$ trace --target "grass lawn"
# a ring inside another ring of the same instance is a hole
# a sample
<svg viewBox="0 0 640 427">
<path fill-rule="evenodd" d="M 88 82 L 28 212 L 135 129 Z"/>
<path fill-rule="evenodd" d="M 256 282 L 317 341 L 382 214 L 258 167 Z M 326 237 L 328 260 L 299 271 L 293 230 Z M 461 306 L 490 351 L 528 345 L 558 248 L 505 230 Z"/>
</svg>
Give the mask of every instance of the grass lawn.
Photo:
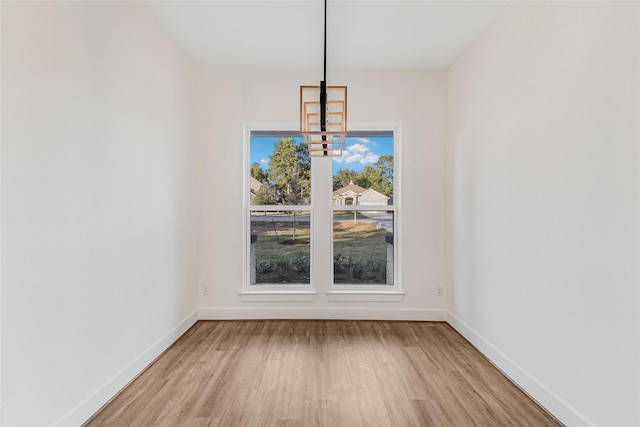
<svg viewBox="0 0 640 427">
<path fill-rule="evenodd" d="M 255 246 L 256 262 L 256 283 L 309 283 L 310 247 L 310 223 L 306 221 L 279 220 L 275 217 L 270 221 L 251 221 L 251 233 L 258 236 Z M 367 223 L 347 221 L 334 222 L 334 278 L 336 283 L 355 283 L 386 284 L 386 245 L 384 236 L 390 233 L 383 229 L 378 229 L 374 223 Z M 348 212 L 348 217 L 352 217 L 352 213 Z"/>
<path fill-rule="evenodd" d="M 280 259 L 278 258 L 292 259 L 303 257 L 309 258 L 310 228 L 310 222 L 301 222 L 277 221 L 275 218 L 274 221 L 252 221 L 251 226 L 251 233 L 257 235 L 258 239 L 256 243 L 256 254 L 260 254 L 260 259 Z"/>
<path fill-rule="evenodd" d="M 386 230 L 377 228 L 376 224 L 359 222 L 355 224 L 351 222 L 339 222 L 334 224 L 334 282 L 344 284 L 356 283 L 377 284 L 386 284 L 386 265 L 387 247 L 384 236 L 390 233 Z"/>
<path fill-rule="evenodd" d="M 334 211 L 333 214 L 334 219 L 352 219 L 354 216 L 354 212 L 356 215 L 356 219 L 362 219 L 367 218 L 366 216 L 361 213 L 357 211 Z"/>
</svg>

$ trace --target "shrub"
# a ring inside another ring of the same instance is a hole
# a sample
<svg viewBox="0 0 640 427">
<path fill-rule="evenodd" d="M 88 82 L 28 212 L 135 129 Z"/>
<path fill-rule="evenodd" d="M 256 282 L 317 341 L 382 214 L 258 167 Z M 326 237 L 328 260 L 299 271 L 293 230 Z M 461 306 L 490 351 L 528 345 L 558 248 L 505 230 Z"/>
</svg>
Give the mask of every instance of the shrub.
<svg viewBox="0 0 640 427">
<path fill-rule="evenodd" d="M 309 259 L 301 258 L 296 258 L 290 262 L 290 267 L 292 271 L 300 273 L 307 273 L 307 275 L 310 271 L 310 261 Z"/>
<path fill-rule="evenodd" d="M 349 256 L 341 254 L 334 254 L 334 273 L 338 273 L 345 272 L 349 271 L 351 268 L 351 261 L 349 257 Z"/>
<path fill-rule="evenodd" d="M 352 276 L 354 280 L 358 280 L 362 279 L 364 272 L 363 264 L 362 261 L 358 260 L 353 265 L 351 271 Z"/>
<path fill-rule="evenodd" d="M 257 263 L 256 269 L 258 274 L 262 274 L 269 273 L 273 272 L 274 268 L 274 267 L 273 263 L 269 260 L 262 260 Z"/>
<path fill-rule="evenodd" d="M 289 266 L 290 262 L 288 260 L 284 259 L 279 259 L 275 261 L 275 266 L 274 268 L 279 280 L 283 280 L 286 276 L 287 271 L 289 270 Z"/>
</svg>

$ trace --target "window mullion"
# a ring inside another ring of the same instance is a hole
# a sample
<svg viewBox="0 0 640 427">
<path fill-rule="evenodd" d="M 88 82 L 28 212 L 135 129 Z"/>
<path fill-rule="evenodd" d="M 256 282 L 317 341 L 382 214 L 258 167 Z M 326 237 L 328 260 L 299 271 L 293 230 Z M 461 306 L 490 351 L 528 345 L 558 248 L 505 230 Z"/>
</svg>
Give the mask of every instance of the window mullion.
<svg viewBox="0 0 640 427">
<path fill-rule="evenodd" d="M 312 158 L 312 189 L 311 193 L 312 203 L 312 236 L 311 258 L 312 288 L 319 290 L 328 290 L 331 285 L 331 273 L 332 263 L 331 252 L 332 236 L 331 232 L 332 222 L 332 163 L 330 158 Z"/>
</svg>

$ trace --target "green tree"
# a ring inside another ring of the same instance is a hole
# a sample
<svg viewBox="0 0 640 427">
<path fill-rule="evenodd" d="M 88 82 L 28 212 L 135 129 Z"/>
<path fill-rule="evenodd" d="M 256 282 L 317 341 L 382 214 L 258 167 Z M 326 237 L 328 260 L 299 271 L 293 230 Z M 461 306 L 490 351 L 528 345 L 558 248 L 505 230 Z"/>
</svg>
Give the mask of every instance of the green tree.
<svg viewBox="0 0 640 427">
<path fill-rule="evenodd" d="M 372 166 L 367 166 L 356 176 L 356 184 L 364 188 L 370 188 L 390 197 L 393 193 L 393 156 L 386 155 L 384 156 L 380 156 L 377 162 Z"/>
<path fill-rule="evenodd" d="M 379 157 L 378 161 L 376 162 L 374 166 L 379 172 L 380 176 L 380 180 L 379 184 L 380 190 L 376 189 L 376 190 L 390 197 L 393 193 L 393 156 L 389 155 L 384 155 Z"/>
<path fill-rule="evenodd" d="M 349 169 L 339 169 L 333 177 L 333 189 L 334 191 L 346 186 L 351 182 L 356 182 L 357 176 L 357 172 Z"/>
<path fill-rule="evenodd" d="M 364 188 L 372 188 L 378 191 L 377 189 L 381 180 L 381 176 L 378 170 L 373 167 L 368 165 L 364 167 L 362 171 L 357 175 L 355 183 L 360 186 Z"/>
<path fill-rule="evenodd" d="M 310 194 L 310 184 L 311 162 L 307 146 L 304 143 L 296 144 L 293 138 L 280 138 L 280 141 L 274 143 L 274 151 L 269 158 L 269 168 L 267 174 L 268 179 L 273 183 L 276 189 L 278 202 L 293 205 L 308 203 Z"/>
<path fill-rule="evenodd" d="M 267 183 L 262 185 L 256 193 L 254 198 L 252 202 L 255 205 L 273 205 L 277 203 L 277 194 L 275 189 Z"/>
<path fill-rule="evenodd" d="M 259 164 L 259 163 L 256 162 L 251 165 L 251 169 L 250 172 L 251 176 L 263 184 L 268 182 L 268 180 L 267 175 Z"/>
</svg>

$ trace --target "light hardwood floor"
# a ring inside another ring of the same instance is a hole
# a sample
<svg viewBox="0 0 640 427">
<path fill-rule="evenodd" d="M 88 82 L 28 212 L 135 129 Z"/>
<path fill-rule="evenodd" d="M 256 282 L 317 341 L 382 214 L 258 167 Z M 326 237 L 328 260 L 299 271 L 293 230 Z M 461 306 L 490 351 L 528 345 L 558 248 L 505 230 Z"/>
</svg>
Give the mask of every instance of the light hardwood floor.
<svg viewBox="0 0 640 427">
<path fill-rule="evenodd" d="M 199 321 L 155 362 L 89 421 L 84 426 L 347 426 L 557 426 L 562 425 L 509 381 L 461 336 L 446 323 L 428 322 L 342 321 Z"/>
</svg>

